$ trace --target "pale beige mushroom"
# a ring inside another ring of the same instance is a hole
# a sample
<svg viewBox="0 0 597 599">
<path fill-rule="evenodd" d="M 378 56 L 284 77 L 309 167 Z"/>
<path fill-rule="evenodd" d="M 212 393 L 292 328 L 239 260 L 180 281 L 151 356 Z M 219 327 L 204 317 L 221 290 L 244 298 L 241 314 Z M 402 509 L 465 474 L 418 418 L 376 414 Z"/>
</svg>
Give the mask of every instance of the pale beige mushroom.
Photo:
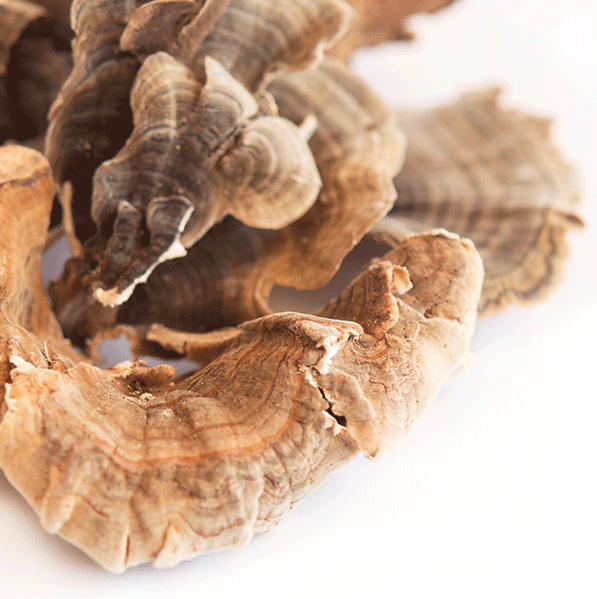
<svg viewBox="0 0 597 599">
<path fill-rule="evenodd" d="M 471 243 L 441 231 L 412 238 L 370 266 L 320 317 L 284 312 L 248 322 L 218 338 L 190 334 L 184 343 L 197 359 L 205 346 L 205 367 L 175 382 L 171 366 L 148 368 L 139 363 L 126 363 L 107 371 L 62 354 L 62 342 L 42 293 L 31 296 L 26 314 L 22 314 L 23 294 L 36 287 L 41 291 L 37 268 L 51 201 L 49 168 L 41 156 L 5 147 L 12 162 L 36 161 L 32 170 L 43 187 L 33 202 L 20 190 L 21 166 L 0 178 L 0 190 L 11 198 L 0 203 L 2 223 L 12 220 L 12 231 L 26 252 L 17 253 L 2 240 L 2 256 L 12 255 L 11 270 L 2 270 L 3 300 L 0 304 L 3 330 L 0 360 L 6 391 L 0 405 L 0 464 L 7 477 L 39 513 L 43 527 L 66 538 L 108 569 L 116 571 L 150 560 L 158 567 L 170 566 L 201 553 L 245 544 L 255 533 L 269 530 L 332 470 L 362 450 L 369 458 L 379 458 L 405 433 L 464 355 L 473 329 L 482 276 L 481 260 Z M 153 331 L 153 339 L 168 343 L 167 331 Z M 14 204 L 20 204 L 21 219 L 12 219 Z"/>
</svg>

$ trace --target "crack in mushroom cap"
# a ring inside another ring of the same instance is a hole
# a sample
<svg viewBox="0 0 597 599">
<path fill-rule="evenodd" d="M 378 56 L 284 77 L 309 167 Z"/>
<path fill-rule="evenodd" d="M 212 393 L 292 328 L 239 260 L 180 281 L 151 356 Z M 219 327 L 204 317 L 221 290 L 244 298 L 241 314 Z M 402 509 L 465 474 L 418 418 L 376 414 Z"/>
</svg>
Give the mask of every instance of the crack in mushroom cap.
<svg viewBox="0 0 597 599">
<path fill-rule="evenodd" d="M 151 559 L 157 567 L 170 566 L 198 554 L 246 543 L 254 533 L 268 530 L 331 471 L 362 450 L 368 457 L 377 458 L 405 433 L 464 354 L 474 325 L 482 275 L 481 261 L 472 243 L 441 231 L 409 239 L 365 271 L 351 287 L 317 317 L 286 312 L 257 319 L 219 336 L 190 335 L 184 344 L 198 356 L 207 348 L 211 359 L 205 367 L 175 382 L 171 366 L 148 368 L 139 363 L 125 363 L 106 371 L 45 350 L 48 343 L 61 342 L 54 333 L 33 321 L 30 332 L 21 326 L 29 321 L 0 305 L 4 322 L 0 361 L 7 385 L 0 411 L 0 464 L 7 477 L 39 513 L 43 526 L 75 544 L 104 566 L 116 571 Z M 15 227 L 28 222 L 24 246 L 44 237 L 49 202 L 45 202 L 46 219 L 28 218 L 29 210 Z M 3 278 L 7 298 L 35 280 L 33 272 L 27 279 Z M 168 331 L 154 331 L 154 338 L 168 344 Z M 18 269 L 27 263 L 26 253 L 15 255 Z M 1 216 L 13 214 L 5 201 Z M 40 204 L 23 205 L 35 213 Z M 46 165 L 45 182 L 50 185 Z"/>
<path fill-rule="evenodd" d="M 465 95 L 452 104 L 417 113 L 400 112 L 399 121 L 409 140 L 404 167 L 394 180 L 399 196 L 389 216 L 374 226 L 373 232 L 386 233 L 398 238 L 405 234 L 441 227 L 471 239 L 484 259 L 485 277 L 479 309 L 480 316 L 497 314 L 513 304 L 529 304 L 543 299 L 561 280 L 568 251 L 565 238 L 567 230 L 582 227 L 582 222 L 575 212 L 579 196 L 573 168 L 552 144 L 549 120 L 531 116 L 516 110 L 503 110 L 498 103 L 499 89 L 491 89 Z"/>
</svg>

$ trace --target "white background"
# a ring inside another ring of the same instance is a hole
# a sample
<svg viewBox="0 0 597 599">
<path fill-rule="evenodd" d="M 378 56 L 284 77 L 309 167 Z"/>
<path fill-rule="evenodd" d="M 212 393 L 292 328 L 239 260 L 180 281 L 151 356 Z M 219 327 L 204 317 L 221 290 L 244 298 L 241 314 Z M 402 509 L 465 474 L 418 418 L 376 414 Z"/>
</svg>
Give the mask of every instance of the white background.
<svg viewBox="0 0 597 599">
<path fill-rule="evenodd" d="M 154 598 L 199 596 L 232 597 L 322 596 L 430 598 L 456 596 L 463 598 L 597 597 L 596 441 L 597 307 L 597 10 L 593 0 L 463 0 L 435 16 L 412 19 L 418 38 L 416 43 L 363 52 L 354 65 L 390 104 L 407 108 L 451 101 L 463 91 L 502 84 L 504 105 L 554 117 L 556 142 L 578 167 L 584 199 L 580 211 L 587 224 L 586 230 L 570 235 L 571 253 L 564 285 L 546 302 L 534 308 L 512 309 L 505 315 L 480 322 L 472 341 L 475 365 L 454 375 L 409 435 L 382 462 L 372 463 L 360 458 L 330 476 L 323 486 L 296 508 L 276 530 L 253 540 L 246 548 L 202 557 L 165 572 L 142 566 L 118 576 L 103 571 L 77 550 L 41 529 L 38 518 L 0 474 L 0 597 Z"/>
</svg>

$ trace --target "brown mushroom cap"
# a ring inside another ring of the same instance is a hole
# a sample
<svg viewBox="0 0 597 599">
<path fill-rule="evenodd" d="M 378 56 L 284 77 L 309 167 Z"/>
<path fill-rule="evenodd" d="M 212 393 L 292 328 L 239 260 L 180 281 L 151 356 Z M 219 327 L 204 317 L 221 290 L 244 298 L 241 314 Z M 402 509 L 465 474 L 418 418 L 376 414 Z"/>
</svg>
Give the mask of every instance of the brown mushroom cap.
<svg viewBox="0 0 597 599">
<path fill-rule="evenodd" d="M 47 125 L 46 114 L 61 85 L 69 73 L 72 63 L 66 41 L 61 39 L 47 11 L 38 5 L 26 0 L 0 0 L 0 143 L 8 139 L 38 147 L 43 146 L 43 135 Z"/>
<path fill-rule="evenodd" d="M 200 83 L 190 70 L 167 53 L 159 52 L 148 57 L 139 71 L 131 95 L 135 127 L 123 149 L 111 160 L 102 164 L 95 173 L 91 215 L 100 227 L 111 218 L 114 222 L 98 278 L 107 289 L 116 284 L 114 291 L 95 290 L 96 298 L 106 305 L 117 305 L 127 300 L 138 281 L 144 281 L 158 263 L 181 255 L 228 213 L 253 227 L 280 228 L 301 217 L 316 199 L 322 182 L 302 131 L 285 118 L 258 115 L 258 105 L 253 96 L 214 59 L 206 56 L 204 84 Z M 145 219 L 151 238 L 146 248 L 141 247 L 142 223 Z"/>
<path fill-rule="evenodd" d="M 51 292 L 62 326 L 80 342 L 119 322 L 134 324 L 159 322 L 171 327 L 194 331 L 234 324 L 269 313 L 267 299 L 274 284 L 304 288 L 319 288 L 334 274 L 345 256 L 377 220 L 387 213 L 396 197 L 392 179 L 400 167 L 404 152 L 404 139 L 396 127 L 391 112 L 348 68 L 337 60 L 326 59 L 316 68 L 293 72 L 281 71 L 272 76 L 266 91 L 276 103 L 277 112 L 287 123 L 283 129 L 286 148 L 309 119 L 315 120 L 309 139 L 309 147 L 322 180 L 322 188 L 317 200 L 303 216 L 277 230 L 251 227 L 229 217 L 216 225 L 191 247 L 185 257 L 157 265 L 145 284 L 138 287 L 118 315 L 110 308 L 103 310 L 93 302 L 90 290 L 99 276 L 89 267 L 94 257 L 72 260 Z M 217 155 L 206 184 L 216 187 L 224 175 L 232 189 L 225 194 L 233 199 L 247 179 L 247 168 L 240 169 L 229 159 L 223 160 Z M 283 177 L 275 171 L 277 185 L 294 195 L 294 203 L 302 210 L 309 195 L 299 190 L 295 175 L 287 170 Z M 276 160 L 280 165 L 289 164 L 289 157 L 302 155 L 295 150 Z M 274 117 L 261 117 L 253 123 L 273 122 Z M 73 307 L 82 293 L 87 299 L 81 301 L 82 309 Z M 170 290 L 175 280 L 179 292 L 174 298 Z M 308 192 L 307 182 L 302 175 L 298 182 Z M 139 180 L 132 177 L 132 184 L 137 194 Z M 192 161 L 193 173 L 201 173 L 200 168 Z M 112 175 L 111 163 L 106 163 L 106 173 Z M 243 205 L 252 206 L 250 198 L 243 198 Z M 269 190 L 278 193 L 276 185 L 269 184 Z M 129 152 L 135 169 L 135 152 Z M 160 182 L 161 188 L 166 189 L 169 183 Z M 186 171 L 191 167 L 185 163 L 181 167 Z M 274 147 L 270 133 L 268 145 Z M 258 205 L 270 205 L 260 200 Z"/>
<path fill-rule="evenodd" d="M 404 167 L 395 179 L 398 198 L 389 216 L 374 227 L 374 231 L 389 234 L 399 238 L 404 234 L 441 227 L 471 239 L 483 258 L 485 277 L 479 310 L 480 316 L 500 313 L 512 304 L 527 304 L 541 300 L 560 282 L 567 253 L 566 231 L 583 225 L 575 211 L 579 195 L 573 169 L 554 146 L 550 136 L 550 121 L 513 110 L 503 110 L 498 103 L 499 90 L 492 89 L 481 92 L 466 94 L 452 104 L 417 113 L 400 112 L 400 124 L 409 140 Z"/>
<path fill-rule="evenodd" d="M 346 58 L 356 49 L 366 46 L 370 46 L 389 41 L 400 40 L 409 40 L 414 37 L 408 27 L 408 16 L 420 12 L 432 13 L 451 4 L 455 0 L 399 0 L 348 0 L 355 9 L 356 17 L 347 33 L 331 48 L 329 52 L 339 57 Z"/>
<path fill-rule="evenodd" d="M 202 355 L 208 363 L 201 369 L 175 382 L 171 366 L 148 368 L 139 363 L 127 363 L 105 371 L 62 354 L 62 346 L 43 296 L 32 298 L 28 312 L 44 316 L 33 321 L 13 310 L 9 299 L 29 290 L 36 281 L 37 267 L 21 277 L 3 275 L 3 341 L 0 362 L 7 389 L 0 405 L 0 464 L 8 479 L 28 499 L 49 531 L 59 533 L 107 568 L 117 571 L 151 559 L 157 567 L 169 566 L 198 554 L 246 543 L 255 532 L 268 530 L 331 471 L 362 450 L 370 458 L 380 457 L 408 429 L 464 354 L 474 325 L 482 275 L 481 260 L 471 244 L 443 231 L 411 238 L 366 270 L 344 294 L 317 316 L 281 313 L 250 321 L 224 335 L 189 335 L 184 343 L 196 358 Z M 21 219 L 12 220 L 13 230 L 28 253 L 15 255 L 15 268 L 23 269 L 34 248 L 44 240 L 49 201 L 41 218 L 38 201 L 29 206 L 18 177 L 0 188 L 11 195 L 11 202 L 2 202 L 2 219 L 12 218 L 15 203 L 22 201 Z M 50 190 L 50 172 L 39 154 L 37 178 Z M 154 331 L 153 338 L 168 344 L 168 331 Z M 32 156 L 18 150 L 14 159 Z"/>
</svg>

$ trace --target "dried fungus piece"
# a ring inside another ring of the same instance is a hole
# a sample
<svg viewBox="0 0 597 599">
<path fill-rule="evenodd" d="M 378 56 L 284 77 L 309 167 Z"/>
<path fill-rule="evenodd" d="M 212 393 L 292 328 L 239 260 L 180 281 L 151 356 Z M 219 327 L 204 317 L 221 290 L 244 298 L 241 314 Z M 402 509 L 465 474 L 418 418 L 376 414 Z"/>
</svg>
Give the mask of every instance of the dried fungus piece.
<svg viewBox="0 0 597 599">
<path fill-rule="evenodd" d="M 60 327 L 50 308 L 41 280 L 40 267 L 41 256 L 44 248 L 54 194 L 49 164 L 39 152 L 22 146 L 7 144 L 0 147 L 0 229 L 3 233 L 0 237 L 0 368 L 5 380 L 9 369 L 8 358 L 12 347 L 20 347 L 28 354 L 36 357 L 37 363 L 47 365 L 50 356 L 60 354 L 63 360 L 79 359 L 67 341 L 63 340 Z M 5 407 L 0 406 L 0 415 Z M 3 397 L 4 390 L 3 386 L 0 391 Z"/>
<path fill-rule="evenodd" d="M 542 299 L 560 281 L 567 252 L 565 236 L 568 229 L 583 226 L 576 212 L 578 196 L 573 170 L 553 145 L 549 133 L 550 122 L 515 110 L 502 110 L 497 103 L 499 90 L 494 89 L 465 95 L 453 104 L 420 113 L 400 113 L 400 125 L 409 139 L 404 168 L 395 179 L 398 198 L 390 215 L 375 227 L 374 231 L 387 233 L 395 237 L 435 227 L 441 227 L 472 239 L 483 258 L 485 277 L 479 311 L 480 315 L 497 314 L 512 304 L 525 304 Z"/>
<path fill-rule="evenodd" d="M 126 363 L 107 371 L 59 357 L 44 358 L 42 338 L 21 328 L 27 344 L 11 336 L 3 339 L 1 360 L 7 389 L 0 409 L 0 464 L 9 480 L 33 506 L 47 530 L 59 534 L 114 572 L 150 560 L 158 567 L 170 566 L 195 555 L 247 543 L 253 534 L 270 529 L 331 471 L 361 451 L 373 459 L 383 454 L 409 427 L 462 357 L 474 326 L 482 276 L 481 261 L 472 244 L 442 231 L 409 239 L 369 268 L 320 317 L 283 312 L 246 323 L 215 340 L 211 332 L 206 344 L 213 359 L 202 369 L 174 382 L 172 367 L 147 368 L 138 363 Z M 42 220 L 20 239 L 23 246 L 44 238 L 46 221 Z M 9 297 L 21 279 L 7 278 L 3 288 Z M 187 344 L 201 354 L 201 342 L 192 334 Z"/>
<path fill-rule="evenodd" d="M 71 68 L 71 59 L 66 45 L 61 41 L 47 12 L 36 4 L 22 0 L 0 0 L 0 107 L 0 143 L 8 139 L 41 145 L 47 122 L 46 117 L 49 108 Z"/>
<path fill-rule="evenodd" d="M 123 50 L 132 52 L 142 59 L 154 53 L 166 51 L 180 60 L 184 56 L 191 56 L 201 45 L 232 0 L 153 0 L 139 6 L 129 19 L 120 39 L 120 45 Z"/>
<path fill-rule="evenodd" d="M 166 53 L 159 52 L 146 58 L 130 94 L 135 126 L 123 149 L 111 160 L 102 164 L 95 173 L 92 215 L 101 230 L 113 223 L 98 278 L 108 291 L 97 288 L 94 296 L 105 305 L 119 305 L 129 297 L 138 282 L 144 282 L 157 264 L 182 255 L 216 223 L 229 213 L 252 227 L 280 228 L 302 216 L 315 200 L 322 184 L 303 132 L 288 120 L 274 116 L 259 116 L 257 103 L 253 96 L 214 59 L 205 58 L 205 82 L 202 86 L 190 70 Z M 143 248 L 141 241 L 144 225 L 150 233 L 149 243 Z"/>
<path fill-rule="evenodd" d="M 73 219 L 78 240 L 84 242 L 95 234 L 95 225 L 89 217 L 92 176 L 98 166 L 115 155 L 133 130 L 129 94 L 141 60 L 157 50 L 165 50 L 200 77 L 206 56 L 211 56 L 252 92 L 260 86 L 267 73 L 281 67 L 305 68 L 348 26 L 350 7 L 342 0 L 245 0 L 193 2 L 171 2 L 160 0 L 144 3 L 133 0 L 75 0 L 71 9 L 72 26 L 76 35 L 73 45 L 75 66 L 50 114 L 51 124 L 46 140 L 46 149 L 58 186 L 69 180 L 73 185 Z M 156 37 L 155 30 L 163 27 L 163 31 Z"/>
<path fill-rule="evenodd" d="M 357 48 L 379 44 L 383 42 L 398 40 L 411 40 L 414 36 L 409 29 L 406 17 L 419 12 L 431 13 L 451 4 L 455 0 L 349 0 L 356 12 L 356 18 L 347 33 L 335 45 L 329 52 L 339 57 L 346 58 Z"/>
<path fill-rule="evenodd" d="M 234 0 L 199 3 L 164 0 L 155 0 L 140 7 L 130 18 L 121 39 L 122 48 L 142 58 L 158 51 L 166 51 L 194 71 L 201 71 L 206 56 L 210 56 L 222 64 L 229 73 L 253 92 L 263 85 L 269 73 L 281 69 L 303 69 L 320 60 L 324 51 L 347 30 L 353 13 L 348 3 L 343 0 Z M 157 29 L 162 34 L 155 36 Z"/>
<path fill-rule="evenodd" d="M 50 123 L 45 142 L 45 153 L 50 162 L 57 187 L 61 188 L 64 182 L 71 181 L 73 188 L 73 218 L 78 238 L 83 242 L 95 233 L 95 226 L 90 216 L 91 181 L 96 168 L 104 161 L 112 157 L 122 146 L 132 130 L 132 119 L 128 96 L 140 64 L 135 57 L 121 50 L 119 40 L 128 18 L 136 8 L 135 0 L 74 0 L 71 9 L 71 24 L 75 34 L 73 42 L 73 69 L 51 109 L 49 116 Z"/>
<path fill-rule="evenodd" d="M 322 189 L 317 200 L 304 216 L 280 230 L 268 230 L 250 227 L 230 217 L 217 224 L 181 258 L 159 264 L 145 283 L 137 287 L 131 297 L 118 311 L 93 304 L 74 308 L 86 280 L 90 285 L 94 279 L 89 260 L 75 259 L 69 262 L 62 277 L 51 289 L 54 305 L 64 329 L 80 344 L 116 323 L 141 324 L 161 323 L 169 327 L 197 331 L 232 325 L 270 313 L 266 302 L 274 284 L 304 289 L 320 287 L 335 273 L 344 257 L 376 221 L 383 217 L 392 206 L 396 194 L 392 181 L 403 160 L 405 141 L 386 105 L 338 60 L 328 58 L 320 66 L 304 71 L 276 73 L 266 91 L 276 100 L 280 115 L 299 125 L 318 115 L 308 143 L 322 179 Z M 169 291 L 174 284 L 179 291 L 175 296 Z"/>
</svg>

